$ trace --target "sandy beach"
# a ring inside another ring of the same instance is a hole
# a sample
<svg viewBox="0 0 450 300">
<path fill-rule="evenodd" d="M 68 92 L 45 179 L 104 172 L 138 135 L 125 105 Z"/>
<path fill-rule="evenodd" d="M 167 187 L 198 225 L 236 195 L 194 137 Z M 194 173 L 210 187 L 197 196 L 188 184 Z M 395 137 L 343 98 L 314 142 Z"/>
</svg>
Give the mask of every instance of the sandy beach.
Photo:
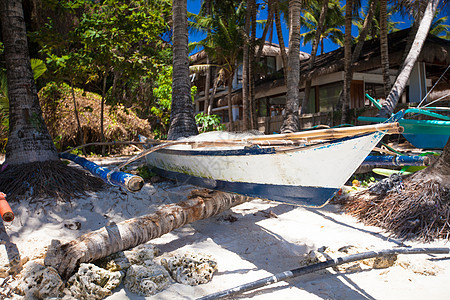
<svg viewBox="0 0 450 300">
<path fill-rule="evenodd" d="M 156 295 L 145 297 L 130 292 L 121 284 L 108 299 L 193 299 L 301 266 L 305 256 L 311 251 L 326 247 L 334 251 L 346 246 L 353 246 L 363 250 L 377 250 L 408 246 L 449 247 L 448 241 L 437 241 L 428 244 L 391 238 L 379 228 L 366 226 L 341 211 L 338 205 L 329 204 L 322 208 L 315 209 L 259 199 L 254 199 L 214 217 L 187 225 L 151 241 L 164 255 L 190 252 L 211 255 L 217 262 L 218 269 L 209 283 L 193 286 L 175 283 Z M 11 203 L 16 218 L 10 223 L 0 223 L 0 267 L 8 263 L 5 243 L 11 243 L 17 246 L 21 259 L 35 260 L 43 257 L 51 240 L 56 239 L 66 242 L 113 222 L 118 223 L 122 221 L 154 212 L 159 206 L 184 200 L 192 189 L 197 187 L 166 181 L 155 183 L 146 183 L 141 191 L 134 193 L 126 192 L 117 187 L 107 187 L 102 192 L 89 194 L 65 203 L 29 203 L 25 200 L 19 203 Z M 388 268 L 374 269 L 362 264 L 359 270 L 337 271 L 331 268 L 271 285 L 233 297 L 236 298 L 263 299 L 441 299 L 447 298 L 450 273 L 450 255 L 421 254 L 417 255 L 400 255 L 394 265 Z M 126 156 L 104 159 L 92 160 L 96 163 L 110 167 L 124 161 Z M 5 278 L 0 278 L 0 299 L 10 281 L 5 283 Z M 18 299 L 22 298 L 18 294 L 13 296 Z M 139 161 L 134 166 L 144 163 Z"/>
</svg>

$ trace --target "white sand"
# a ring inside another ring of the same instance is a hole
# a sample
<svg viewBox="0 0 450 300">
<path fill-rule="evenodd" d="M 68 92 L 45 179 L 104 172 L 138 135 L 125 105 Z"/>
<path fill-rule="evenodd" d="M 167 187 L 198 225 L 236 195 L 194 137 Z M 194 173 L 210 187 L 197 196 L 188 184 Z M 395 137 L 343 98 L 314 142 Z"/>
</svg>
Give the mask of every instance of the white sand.
<svg viewBox="0 0 450 300">
<path fill-rule="evenodd" d="M 398 247 L 402 242 L 388 237 L 379 228 L 365 226 L 349 216 L 342 213 L 337 205 L 328 205 L 320 209 L 313 209 L 256 199 L 210 219 L 194 222 L 152 241 L 164 253 L 192 251 L 210 254 L 218 260 L 218 270 L 210 283 L 194 287 L 177 284 L 154 296 L 144 299 L 193 299 L 288 270 L 298 268 L 301 257 L 310 251 L 325 246 L 335 249 L 350 245 L 377 250 Z M 20 202 L 11 204 L 17 218 L 11 223 L 0 223 L 0 235 L 3 240 L 9 239 L 18 249 L 22 258 L 27 257 L 31 259 L 43 256 L 52 238 L 66 242 L 106 225 L 110 221 L 117 222 L 151 213 L 160 205 L 184 200 L 193 186 L 163 182 L 152 185 L 148 183 L 139 193 L 126 193 L 115 187 L 109 187 L 105 191 L 74 200 L 70 203 L 45 204 Z M 234 298 L 271 299 L 448 299 L 448 286 L 450 275 L 450 255 L 410 255 L 401 259 L 410 261 L 409 267 L 394 266 L 387 269 L 371 269 L 350 273 L 337 273 L 331 269 L 295 278 L 240 295 Z M 122 285 L 109 299 L 141 299 L 145 298 L 126 291 Z M 0 245 L 0 264 L 7 262 L 5 246 Z M 430 247 L 450 247 L 444 240 L 424 245 Z M 94 162 L 101 164 L 117 163 L 125 159 L 113 158 Z M 422 274 L 427 268 L 438 272 L 435 277 Z M 423 246 L 414 242 L 406 242 L 408 246 Z M 75 222 L 80 222 L 81 228 L 77 230 Z M 230 222 L 230 216 L 236 217 L 236 221 Z"/>
</svg>

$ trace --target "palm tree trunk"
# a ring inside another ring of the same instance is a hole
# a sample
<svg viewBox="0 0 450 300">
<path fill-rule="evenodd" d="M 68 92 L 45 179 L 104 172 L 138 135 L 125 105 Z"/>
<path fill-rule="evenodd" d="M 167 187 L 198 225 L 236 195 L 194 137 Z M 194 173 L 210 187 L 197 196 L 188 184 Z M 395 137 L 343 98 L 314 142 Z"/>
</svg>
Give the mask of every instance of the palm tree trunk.
<svg viewBox="0 0 450 300">
<path fill-rule="evenodd" d="M 188 50 L 187 6 L 187 0 L 173 0 L 172 11 L 173 9 L 173 71 L 172 94 L 172 102 L 170 124 L 168 135 L 168 139 L 175 140 L 179 138 L 198 134 L 198 130 L 194 118 L 194 109 L 190 91 L 189 71 Z"/>
<path fill-rule="evenodd" d="M 251 0 L 247 0 L 247 6 L 245 23 L 244 28 L 244 41 L 243 58 L 243 62 L 242 69 L 243 67 L 242 78 L 242 90 L 243 112 L 243 119 L 242 117 L 243 125 L 243 130 L 245 131 L 249 129 L 249 112 L 250 114 L 249 105 L 249 40 L 251 20 Z"/>
<path fill-rule="evenodd" d="M 279 12 L 280 7 L 279 6 L 279 0 L 273 0 L 274 2 L 274 10 L 275 24 L 279 43 L 282 60 L 283 64 L 283 68 L 285 81 L 287 81 L 287 80 L 288 58 L 286 53 L 284 41 L 282 32 L 281 23 Z"/>
<path fill-rule="evenodd" d="M 268 12 L 267 21 L 264 28 L 261 39 L 260 40 L 258 49 L 255 60 L 258 64 L 260 57 L 261 57 L 265 42 L 267 34 L 269 30 L 269 28 L 272 28 L 274 15 L 274 11 L 272 1 L 268 1 Z"/>
<path fill-rule="evenodd" d="M 209 115 L 209 109 L 210 93 L 209 95 L 211 77 L 210 60 L 210 58 L 208 52 L 206 52 L 206 60 L 207 68 L 206 66 L 205 91 L 204 114 Z M 211 15 L 211 2 L 212 1 L 208 0 L 205 2 L 206 8 L 206 15 L 209 16 Z M 211 31 L 209 27 L 207 30 L 207 39 L 208 41 L 211 34 Z"/>
<path fill-rule="evenodd" d="M 435 13 L 440 0 L 429 0 L 428 4 L 414 40 L 413 46 L 404 62 L 401 73 L 398 76 L 388 96 L 379 113 L 379 117 L 388 117 L 393 113 L 400 97 L 403 93 L 412 70 L 422 49 L 424 43 L 427 36 Z"/>
<path fill-rule="evenodd" d="M 213 85 L 213 90 L 211 95 L 210 100 L 208 104 L 208 110 L 207 114 L 210 115 L 211 115 L 213 106 L 216 93 L 218 84 L 217 72 L 217 68 L 215 68 L 213 78 L 214 78 Z"/>
<path fill-rule="evenodd" d="M 424 15 L 424 11 L 426 10 L 427 2 L 425 1 L 419 1 L 414 16 L 412 16 L 414 20 L 407 37 L 406 47 L 405 48 L 400 61 L 405 61 L 407 56 L 409 53 L 412 46 L 419 27 L 419 26 Z M 402 70 L 403 69 L 399 68 L 397 73 L 397 77 L 399 75 Z"/>
<path fill-rule="evenodd" d="M 33 76 L 28 50 L 28 45 L 22 5 L 22 1 L 18 0 L 1 0 L 0 5 L 0 9 L 7 79 L 9 103 L 9 130 L 8 141 L 6 147 L 6 162 L 10 165 L 18 165 L 35 162 L 54 161 L 59 161 L 56 149 L 42 117 L 42 113 Z"/>
<path fill-rule="evenodd" d="M 319 17 L 318 26 L 316 30 L 315 35 L 312 46 L 311 55 L 309 59 L 308 67 L 308 71 L 312 69 L 315 62 L 317 52 L 319 44 L 323 30 L 325 18 L 328 8 L 328 0 L 323 0 L 321 12 Z M 305 85 L 305 95 L 302 102 L 301 109 L 301 114 L 306 113 L 309 101 L 309 97 L 311 86 L 311 76 L 308 76 Z"/>
<path fill-rule="evenodd" d="M 250 45 L 249 54 L 250 52 L 249 61 L 249 93 L 250 115 L 250 129 L 257 129 L 256 107 L 255 102 L 255 79 L 256 81 L 255 74 L 256 76 L 255 69 L 255 54 L 256 46 L 255 48 L 256 42 L 256 4 L 255 0 L 250 0 L 251 4 L 251 34 Z"/>
<path fill-rule="evenodd" d="M 387 24 L 387 0 L 380 0 L 380 39 L 381 63 L 383 76 L 384 88 L 384 94 L 385 100 L 391 89 L 391 84 L 389 70 L 389 57 Z"/>
<path fill-rule="evenodd" d="M 73 102 L 75 118 L 76 118 L 78 131 L 80 135 L 79 141 L 81 145 L 82 145 L 86 144 L 85 139 L 84 133 L 82 129 L 81 124 L 79 117 L 77 104 L 74 89 L 73 79 L 71 76 L 70 80 L 71 90 Z M 85 154 L 85 149 L 84 147 L 82 148 L 83 154 Z"/>
<path fill-rule="evenodd" d="M 100 125 L 101 137 L 101 142 L 103 143 L 105 142 L 104 125 L 104 109 L 106 93 L 106 87 L 108 72 L 105 72 L 105 74 L 103 80 L 102 88 L 101 107 Z M 106 156 L 105 155 L 106 146 L 104 144 L 102 147 L 102 156 Z"/>
<path fill-rule="evenodd" d="M 361 51 L 368 34 L 369 28 L 371 26 L 373 17 L 376 0 L 371 0 L 370 2 L 368 11 L 366 17 L 364 21 L 363 26 L 359 35 L 358 41 L 352 54 L 352 63 L 356 62 L 359 59 Z"/>
<path fill-rule="evenodd" d="M 286 111 L 284 121 L 281 130 L 282 133 L 286 133 L 299 131 L 300 127 L 299 120 L 299 88 L 300 66 L 300 22 L 301 0 L 289 0 L 289 18 L 290 22 L 289 39 L 289 49 L 287 73 L 287 88 Z"/>
<path fill-rule="evenodd" d="M 345 123 L 347 122 L 351 97 L 350 92 L 351 83 L 353 75 L 351 71 L 352 36 L 351 34 L 352 20 L 353 0 L 348 0 L 346 3 L 345 28 L 344 43 L 344 75 L 345 73 L 343 91 L 342 112 L 341 123 Z"/>
<path fill-rule="evenodd" d="M 229 127 L 229 131 L 234 131 L 234 123 L 232 111 L 232 97 L 233 83 L 233 79 L 234 73 L 233 71 L 228 79 L 228 93 L 227 97 L 228 109 Z"/>
<path fill-rule="evenodd" d="M 235 194 L 204 190 L 197 190 L 192 193 L 187 200 L 172 204 L 161 206 L 155 213 L 124 221 L 118 224 L 111 225 L 100 229 L 96 231 L 85 234 L 74 240 L 65 244 L 60 244 L 58 240 L 53 240 L 45 259 L 45 265 L 54 267 L 62 277 L 68 278 L 75 270 L 80 263 L 91 262 L 122 250 L 129 249 L 153 239 L 161 236 L 175 229 L 198 220 L 209 218 L 242 203 L 249 201 L 251 198 Z"/>
</svg>

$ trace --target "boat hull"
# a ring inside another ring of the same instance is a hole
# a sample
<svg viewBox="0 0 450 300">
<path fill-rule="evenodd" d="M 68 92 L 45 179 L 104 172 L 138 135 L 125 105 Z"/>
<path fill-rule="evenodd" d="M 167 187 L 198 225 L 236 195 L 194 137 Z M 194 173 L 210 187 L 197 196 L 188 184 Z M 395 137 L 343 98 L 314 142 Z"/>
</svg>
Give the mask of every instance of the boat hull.
<svg viewBox="0 0 450 300">
<path fill-rule="evenodd" d="M 443 149 L 450 136 L 450 121 L 438 120 L 423 120 L 401 119 L 398 121 L 405 131 L 402 134 L 414 147 L 424 149 Z M 358 120 L 363 121 L 381 123 L 386 121 L 386 118 L 374 117 L 358 117 Z"/>
<path fill-rule="evenodd" d="M 154 168 L 156 172 L 163 176 L 175 179 L 179 181 L 209 188 L 272 200 L 317 207 L 324 205 L 350 177 L 377 143 L 384 137 L 384 132 L 375 132 L 370 134 L 338 140 L 313 146 L 300 147 L 284 151 L 278 151 L 274 148 L 260 148 L 256 147 L 235 149 L 202 148 L 192 149 L 188 146 L 174 146 L 151 153 L 146 156 L 147 163 Z"/>
</svg>

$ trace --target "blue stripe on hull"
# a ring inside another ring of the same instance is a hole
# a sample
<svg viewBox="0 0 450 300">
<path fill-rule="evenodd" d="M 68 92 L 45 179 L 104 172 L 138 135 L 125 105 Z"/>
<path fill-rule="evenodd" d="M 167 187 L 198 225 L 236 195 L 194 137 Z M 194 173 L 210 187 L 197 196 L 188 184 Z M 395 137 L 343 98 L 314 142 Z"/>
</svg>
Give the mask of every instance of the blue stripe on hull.
<svg viewBox="0 0 450 300">
<path fill-rule="evenodd" d="M 176 172 L 168 171 L 157 168 L 152 168 L 160 176 L 176 180 L 177 182 L 190 184 L 216 190 L 241 194 L 247 196 L 262 198 L 277 201 L 293 204 L 315 207 L 321 207 L 329 201 L 339 189 L 334 188 L 316 187 L 293 186 L 285 185 L 275 185 L 251 183 L 235 182 L 217 180 L 192 176 Z"/>
</svg>

